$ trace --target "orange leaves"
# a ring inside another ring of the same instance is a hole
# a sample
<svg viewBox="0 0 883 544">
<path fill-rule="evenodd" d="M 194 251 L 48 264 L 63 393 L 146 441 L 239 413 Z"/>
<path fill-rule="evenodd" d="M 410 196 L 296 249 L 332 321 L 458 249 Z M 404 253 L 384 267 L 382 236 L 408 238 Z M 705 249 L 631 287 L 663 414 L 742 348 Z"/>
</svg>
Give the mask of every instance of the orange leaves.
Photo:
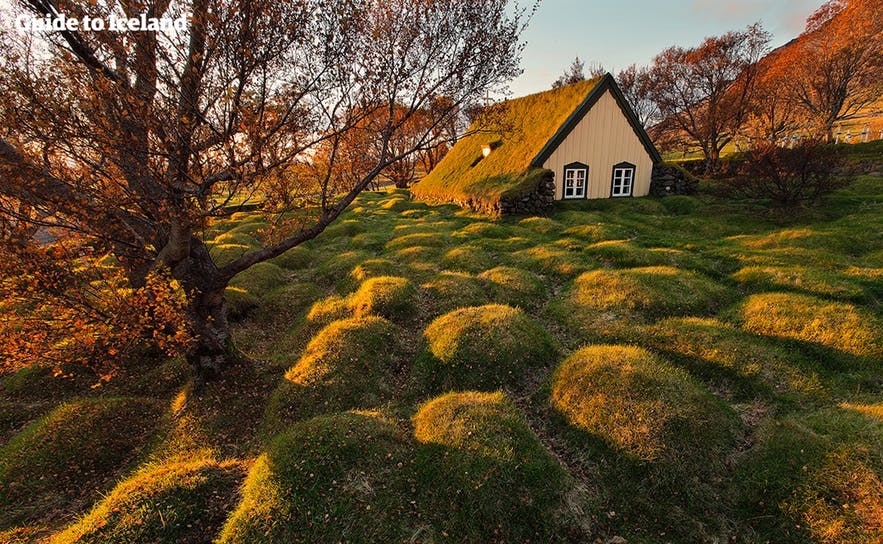
<svg viewBox="0 0 883 544">
<path fill-rule="evenodd" d="M 46 251 L 36 250 L 13 253 L 0 266 L 0 357 L 0 373 L 24 367 L 53 365 L 67 373 L 88 368 L 102 381 L 108 381 L 135 351 L 154 346 L 170 357 L 181 353 L 191 346 L 192 336 L 186 324 L 186 298 L 180 286 L 163 273 L 151 273 L 143 287 L 136 289 L 121 288 L 126 284 L 118 267 L 98 265 L 100 261 L 83 249 L 76 250 L 58 243 Z"/>
</svg>

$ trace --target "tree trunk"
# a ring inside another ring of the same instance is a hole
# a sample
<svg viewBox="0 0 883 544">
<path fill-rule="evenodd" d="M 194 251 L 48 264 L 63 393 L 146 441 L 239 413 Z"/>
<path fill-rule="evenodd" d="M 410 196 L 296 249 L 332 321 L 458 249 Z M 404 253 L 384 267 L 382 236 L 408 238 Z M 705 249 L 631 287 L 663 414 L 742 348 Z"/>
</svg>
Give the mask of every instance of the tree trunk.
<svg viewBox="0 0 883 544">
<path fill-rule="evenodd" d="M 189 257 L 178 266 L 173 268 L 173 275 L 182 283 L 188 299 L 188 315 L 196 343 L 187 354 L 186 358 L 194 374 L 195 384 L 198 390 L 208 381 L 215 379 L 228 367 L 235 363 L 239 358 L 233 344 L 228 324 L 226 303 L 224 294 L 227 282 L 220 279 L 220 275 L 204 243 L 196 237 L 191 237 Z"/>
<path fill-rule="evenodd" d="M 192 296 L 190 312 L 191 324 L 198 343 L 187 353 L 187 360 L 193 370 L 195 383 L 198 390 L 207 382 L 216 378 L 228 367 L 234 363 L 237 357 L 230 334 L 226 311 L 226 305 L 223 288 L 203 292 L 195 291 Z"/>
</svg>

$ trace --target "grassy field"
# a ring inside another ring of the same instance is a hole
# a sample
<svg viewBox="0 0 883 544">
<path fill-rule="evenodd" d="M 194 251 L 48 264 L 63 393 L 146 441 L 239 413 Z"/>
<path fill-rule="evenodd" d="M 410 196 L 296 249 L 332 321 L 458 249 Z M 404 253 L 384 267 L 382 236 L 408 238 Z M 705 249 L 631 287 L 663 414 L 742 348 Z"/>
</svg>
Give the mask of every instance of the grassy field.
<svg viewBox="0 0 883 544">
<path fill-rule="evenodd" d="M 883 178 L 863 176 L 818 207 L 785 213 L 754 203 L 705 195 L 564 203 L 547 217 L 487 218 L 457 208 L 413 202 L 406 191 L 367 192 L 321 237 L 237 278 L 228 290 L 236 344 L 256 360 L 195 395 L 183 361 L 140 361 L 123 377 L 94 390 L 90 381 L 30 368 L 0 379 L 0 542 L 477 542 L 671 542 L 875 543 L 883 534 Z M 259 242 L 263 221 L 245 212 L 211 227 L 212 252 L 226 261 Z"/>
</svg>

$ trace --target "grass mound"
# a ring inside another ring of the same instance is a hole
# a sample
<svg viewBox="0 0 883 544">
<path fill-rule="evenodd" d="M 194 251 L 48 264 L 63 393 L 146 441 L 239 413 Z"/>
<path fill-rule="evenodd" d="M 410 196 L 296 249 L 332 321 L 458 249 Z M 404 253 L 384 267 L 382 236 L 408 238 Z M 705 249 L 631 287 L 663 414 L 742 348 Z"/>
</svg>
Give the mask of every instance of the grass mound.
<svg viewBox="0 0 883 544">
<path fill-rule="evenodd" d="M 426 386 L 447 389 L 488 389 L 523 384 L 530 370 L 543 367 L 553 361 L 556 351 L 547 332 L 520 310 L 504 305 L 493 304 L 484 306 L 463 308 L 439 317 L 428 326 L 424 334 L 428 341 L 428 351 L 419 359 L 420 372 Z"/>
<path fill-rule="evenodd" d="M 524 270 L 512 267 L 500 266 L 481 273 L 478 277 L 488 283 L 494 300 L 504 302 L 509 305 L 529 308 L 539 306 L 545 301 L 546 289 L 543 283 L 536 275 Z"/>
<path fill-rule="evenodd" d="M 756 289 L 786 289 L 802 291 L 817 295 L 854 300 L 861 300 L 865 294 L 864 290 L 855 282 L 837 273 L 803 266 L 749 266 L 741 269 L 732 275 L 733 279 Z"/>
<path fill-rule="evenodd" d="M 414 475 L 415 461 L 408 436 L 394 424 L 375 414 L 345 413 L 320 417 L 296 424 L 271 442 L 265 454 L 258 458 L 246 478 L 241 502 L 226 524 L 218 540 L 221 544 L 288 542 L 401 542 L 416 534 L 425 523 L 418 519 L 415 510 L 423 505 L 414 503 L 417 482 Z"/>
<path fill-rule="evenodd" d="M 238 244 L 215 244 L 210 246 L 210 254 L 216 266 L 221 267 L 228 265 L 243 255 L 255 250 L 250 246 Z"/>
<path fill-rule="evenodd" d="M 827 396 L 826 390 L 813 366 L 797 354 L 783 349 L 761 338 L 748 334 L 729 324 L 711 318 L 668 318 L 643 329 L 642 342 L 656 349 L 688 361 L 691 371 L 714 383 L 714 389 L 744 400 L 773 395 L 796 400 L 808 399 L 821 400 Z"/>
<path fill-rule="evenodd" d="M 444 237 L 437 233 L 423 232 L 403 235 L 389 241 L 385 246 L 385 249 L 395 251 L 415 247 L 436 247 L 444 245 Z"/>
<path fill-rule="evenodd" d="M 417 292 L 414 286 L 409 280 L 400 277 L 382 276 L 374 278 L 367 279 L 349 301 L 349 305 L 355 316 L 378 315 L 394 321 L 406 320 L 414 316 L 417 310 L 416 300 Z"/>
<path fill-rule="evenodd" d="M 109 483 L 135 460 L 157 430 L 162 410 L 156 403 L 130 398 L 104 398 L 63 404 L 26 428 L 0 449 L 0 528 L 38 516 L 44 520 L 53 512 L 57 515 L 78 510 L 89 504 Z"/>
<path fill-rule="evenodd" d="M 430 302 L 435 314 L 441 314 L 458 308 L 481 305 L 489 301 L 485 288 L 481 281 L 466 273 L 450 272 L 443 272 L 436 275 L 421 286 Z"/>
<path fill-rule="evenodd" d="M 592 259 L 577 252 L 559 248 L 554 245 L 537 245 L 530 248 L 518 251 L 512 255 L 518 266 L 542 275 L 548 274 L 554 276 L 565 278 L 570 278 L 585 271 L 596 267 L 597 265 Z"/>
<path fill-rule="evenodd" d="M 739 308 L 739 318 L 744 329 L 753 333 L 807 342 L 877 362 L 883 361 L 883 321 L 871 312 L 848 303 L 832 302 L 805 295 L 778 293 L 752 295 Z"/>
<path fill-rule="evenodd" d="M 733 418 L 721 408 L 708 391 L 693 382 L 687 374 L 640 348 L 610 345 L 598 345 L 581 349 L 566 359 L 554 373 L 551 383 L 551 404 L 574 426 L 601 438 L 613 448 L 642 461 L 663 463 L 670 466 L 700 462 L 712 464 L 712 458 L 722 450 L 731 438 Z"/>
<path fill-rule="evenodd" d="M 315 258 L 314 252 L 305 246 L 297 246 L 288 250 L 284 253 L 267 262 L 288 270 L 298 270 L 308 268 L 312 263 Z"/>
<path fill-rule="evenodd" d="M 380 317 L 370 316 L 336 321 L 320 331 L 309 344 L 297 363 L 286 372 L 284 381 L 271 396 L 265 419 L 265 426 L 270 430 L 278 429 L 285 422 L 297 421 L 317 414 L 356 408 L 374 407 L 387 399 L 393 387 L 392 378 L 398 367 L 397 355 L 401 351 L 397 328 L 391 323 Z"/>
<path fill-rule="evenodd" d="M 452 249 L 443 255 L 441 262 L 444 267 L 450 270 L 457 270 L 475 273 L 489 268 L 494 265 L 494 260 L 491 255 L 481 248 L 470 245 L 464 245 Z"/>
<path fill-rule="evenodd" d="M 446 397 L 427 404 L 414 419 L 420 436 L 428 441 L 415 440 L 405 424 L 372 412 L 350 412 L 323 416 L 295 424 L 272 441 L 266 451 L 253 465 L 245 482 L 242 502 L 230 517 L 220 537 L 219 543 L 286 542 L 518 542 L 547 541 L 553 537 L 557 509 L 564 491 L 566 477 L 501 395 L 470 394 Z M 438 429 L 484 429 L 481 435 L 458 441 L 452 433 Z"/>
<path fill-rule="evenodd" d="M 802 415 L 791 415 L 778 420 L 767 420 L 758 429 L 753 446 L 745 455 L 738 468 L 736 477 L 741 487 L 740 505 L 748 522 L 766 541 L 808 541 L 826 543 L 878 543 L 883 536 L 883 482 L 883 422 L 871 416 L 841 408 L 830 408 Z"/>
<path fill-rule="evenodd" d="M 135 476 L 120 483 L 89 513 L 70 527 L 51 538 L 49 544 L 95 543 L 170 542 L 195 544 L 205 542 L 220 532 L 241 478 L 241 471 L 238 467 L 207 460 L 195 460 L 169 463 L 140 470 Z"/>
<path fill-rule="evenodd" d="M 260 297 L 268 292 L 284 283 L 286 276 L 285 270 L 274 264 L 267 262 L 261 262 L 245 270 L 234 277 L 230 282 L 230 286 L 241 289 L 253 295 Z"/>
<path fill-rule="evenodd" d="M 620 270 L 599 270 L 583 274 L 576 279 L 572 299 L 575 306 L 621 314 L 636 312 L 648 317 L 713 313 L 735 298 L 730 290 L 704 277 L 691 272 L 664 266 L 655 266 Z"/>
<path fill-rule="evenodd" d="M 450 516 L 442 529 L 457 541 L 474 542 L 549 542 L 561 537 L 557 524 L 568 479 L 562 469 L 540 443 L 516 408 L 503 393 L 464 392 L 447 394 L 426 402 L 413 417 L 416 439 L 424 445 L 428 462 L 422 464 L 428 471 L 429 480 L 437 483 L 431 491 L 439 508 Z"/>
</svg>

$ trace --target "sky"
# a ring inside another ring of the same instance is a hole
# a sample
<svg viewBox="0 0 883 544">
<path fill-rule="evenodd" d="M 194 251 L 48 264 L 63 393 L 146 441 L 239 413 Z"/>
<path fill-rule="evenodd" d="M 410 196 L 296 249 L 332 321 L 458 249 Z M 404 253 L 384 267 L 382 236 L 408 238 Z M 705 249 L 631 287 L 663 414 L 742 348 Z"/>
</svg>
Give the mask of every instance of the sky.
<svg viewBox="0 0 883 544">
<path fill-rule="evenodd" d="M 543 0 L 523 37 L 527 44 L 523 54 L 522 66 L 524 73 L 510 84 L 512 96 L 520 96 L 544 90 L 567 69 L 577 54 L 587 65 L 598 61 L 610 72 L 615 73 L 633 63 L 639 65 L 649 64 L 657 53 L 672 45 L 688 47 L 698 45 L 705 37 L 742 29 L 758 20 L 772 36 L 771 47 L 783 45 L 802 31 L 806 18 L 825 0 Z"/>
</svg>

